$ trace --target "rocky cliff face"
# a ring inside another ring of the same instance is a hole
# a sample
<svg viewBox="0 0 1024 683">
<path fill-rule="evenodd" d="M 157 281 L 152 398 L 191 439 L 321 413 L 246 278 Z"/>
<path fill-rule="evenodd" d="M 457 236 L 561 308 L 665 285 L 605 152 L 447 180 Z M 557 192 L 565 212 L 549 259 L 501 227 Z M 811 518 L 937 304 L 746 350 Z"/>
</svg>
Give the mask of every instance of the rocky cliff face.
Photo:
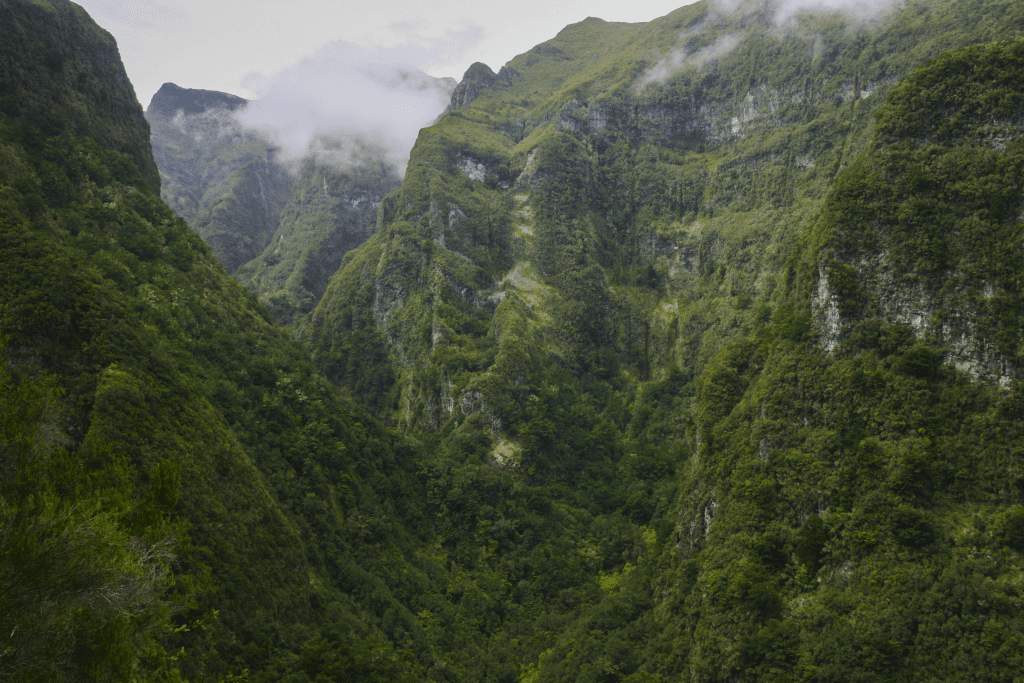
<svg viewBox="0 0 1024 683">
<path fill-rule="evenodd" d="M 153 155 L 162 176 L 161 196 L 209 245 L 229 273 L 252 260 L 267 246 L 279 223 L 281 211 L 292 186 L 292 175 L 278 160 L 274 150 L 260 135 L 242 128 L 234 114 L 246 106 L 246 100 L 225 93 L 182 88 L 168 82 L 155 94 L 146 114 L 151 126 Z"/>
<path fill-rule="evenodd" d="M 771 680 L 772 673 L 876 671 L 843 645 L 849 639 L 862 652 L 880 633 L 898 643 L 907 679 L 930 657 L 907 620 L 894 632 L 891 619 L 871 612 L 872 577 L 884 576 L 906 613 L 943 631 L 951 625 L 924 607 L 928 590 L 955 600 L 937 577 L 959 558 L 960 532 L 949 532 L 963 510 L 987 499 L 1008 516 L 1022 500 L 1019 468 L 998 434 L 1015 433 L 1020 320 L 1015 281 L 1022 200 L 1017 146 L 1020 92 L 996 74 L 1017 72 L 1014 42 L 929 63 L 953 47 L 1019 36 L 1023 10 L 1005 3 L 908 3 L 883 22 L 863 24 L 811 13 L 782 31 L 757 13 L 724 17 L 699 4 L 642 27 L 587 20 L 508 64 L 518 77 L 500 85 L 491 70 L 471 69 L 448 116 L 422 132 L 401 190 L 383 205 L 379 232 L 348 256 L 301 332 L 323 371 L 401 429 L 449 443 L 480 443 L 472 458 L 523 483 L 559 481 L 573 491 L 590 491 L 603 463 L 612 463 L 618 484 L 637 495 L 616 510 L 639 519 L 653 494 L 650 456 L 675 453 L 679 486 L 662 505 L 661 548 L 630 599 L 651 606 L 626 627 L 602 616 L 626 603 L 611 596 L 529 670 L 541 680 L 585 680 L 596 656 L 646 633 L 677 660 L 607 656 L 642 680 Z M 995 572 L 1010 577 L 1019 564 L 1012 552 Z M 1006 615 L 997 618 L 1006 637 L 1017 638 Z M 962 496 L 936 482 L 963 481 Z"/>
<path fill-rule="evenodd" d="M 313 139 L 301 159 L 284 158 L 273 141 L 274 132 L 245 128 L 238 117 L 248 104 L 244 99 L 224 93 L 191 89 L 165 83 L 146 111 L 151 124 L 154 155 L 163 178 L 162 198 L 210 245 L 219 261 L 259 298 L 280 323 L 296 323 L 316 305 L 346 252 L 365 241 L 377 227 L 377 210 L 384 196 L 400 187 L 401 174 L 391 159 L 391 153 L 360 134 L 325 134 Z M 372 76 L 388 88 L 449 93 L 455 84 L 420 73 L 383 68 Z"/>
<path fill-rule="evenodd" d="M 354 154 L 344 167 L 321 163 L 312 158 L 303 161 L 295 177 L 290 196 L 281 210 L 277 227 L 263 251 L 236 271 L 236 277 L 248 288 L 258 294 L 261 302 L 279 321 L 286 324 L 296 322 L 317 304 L 346 253 L 361 244 L 372 235 L 377 225 L 378 210 L 385 195 L 398 188 L 400 180 L 395 170 L 381 157 L 369 148 Z"/>
<path fill-rule="evenodd" d="M 995 66 L 986 66 L 981 57 L 996 62 L 995 56 L 981 51 L 968 80 L 961 65 L 975 56 L 967 52 L 946 56 L 932 67 L 934 75 L 904 84 L 894 90 L 885 113 L 876 124 L 873 143 L 858 162 L 838 179 L 816 236 L 824 242 L 818 253 L 817 293 L 811 304 L 826 347 L 830 349 L 847 337 L 852 324 L 871 316 L 909 327 L 919 339 L 940 344 L 947 362 L 973 378 L 1007 387 L 1019 379 L 1020 357 L 1017 289 L 1013 274 L 1020 270 L 1016 239 L 1024 197 L 1020 189 L 1020 151 L 1013 141 L 1020 137 L 1020 95 Z M 1005 47 L 1002 56 L 1011 64 L 1016 57 L 1014 45 Z"/>
<path fill-rule="evenodd" d="M 513 382 L 493 365 L 449 386 L 417 387 L 419 369 L 434 366 L 437 350 L 471 319 L 501 358 L 504 313 L 514 307 L 532 331 L 514 344 L 531 346 L 533 357 L 550 355 L 582 377 L 611 365 L 635 379 L 645 379 L 654 370 L 680 364 L 695 373 L 729 338 L 757 328 L 785 282 L 786 264 L 799 238 L 815 221 L 836 175 L 869 146 L 874 113 L 903 73 L 945 47 L 939 34 L 954 42 L 992 38 L 1002 30 L 992 22 L 964 34 L 953 15 L 925 27 L 914 22 L 921 9 L 913 4 L 900 19 L 874 27 L 851 27 L 835 16 L 813 17 L 786 33 L 751 19 L 723 18 L 696 5 L 641 28 L 589 20 L 510 62 L 501 78 L 479 63 L 471 68 L 453 96 L 452 113 L 423 134 L 395 210 L 382 214 L 386 233 L 367 246 L 367 259 L 357 259 L 366 296 L 355 294 L 353 278 L 329 293 L 307 334 L 324 348 L 336 347 L 344 329 L 332 321 L 357 300 L 373 300 L 373 326 L 385 336 L 406 378 L 401 389 L 404 420 L 422 412 L 427 425 L 465 419 L 456 408 L 465 396 L 482 397 L 483 404 L 510 405 L 507 391 L 490 397 L 476 382 L 497 387 Z M 989 368 L 977 376 L 1000 379 L 986 341 L 972 341 L 957 312 L 946 319 L 951 363 Z M 877 300 L 892 322 L 910 323 L 930 313 L 896 303 L 911 294 L 897 287 Z M 828 326 L 830 291 L 825 283 L 814 312 Z M 572 308 L 587 312 L 572 323 L 563 317 Z M 922 37 L 918 42 L 904 40 L 907 29 Z"/>
</svg>

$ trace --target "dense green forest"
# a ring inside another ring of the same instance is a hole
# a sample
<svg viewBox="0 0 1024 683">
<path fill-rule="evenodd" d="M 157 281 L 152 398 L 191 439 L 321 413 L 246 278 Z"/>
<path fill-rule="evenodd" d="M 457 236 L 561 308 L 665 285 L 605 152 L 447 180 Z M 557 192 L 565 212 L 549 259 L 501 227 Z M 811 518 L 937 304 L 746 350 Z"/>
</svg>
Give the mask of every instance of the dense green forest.
<svg viewBox="0 0 1024 683">
<path fill-rule="evenodd" d="M 400 188 L 382 200 L 371 238 L 345 255 L 329 283 L 286 328 L 223 267 L 208 244 L 163 202 L 147 124 L 110 36 L 66 0 L 0 0 L 0 660 L 0 679 L 23 681 L 578 681 L 1018 681 L 1024 668 L 1024 396 L 1020 385 L 1024 209 L 1024 7 L 1009 0 L 910 1 L 871 21 L 805 12 L 781 27 L 761 5 L 727 14 L 702 1 L 647 24 L 576 23 L 495 73 L 476 64 L 456 90 L 450 112 L 421 133 Z M 293 236 L 315 235 L 333 220 L 330 202 L 293 212 Z M 311 188 L 327 176 L 310 166 Z"/>
</svg>

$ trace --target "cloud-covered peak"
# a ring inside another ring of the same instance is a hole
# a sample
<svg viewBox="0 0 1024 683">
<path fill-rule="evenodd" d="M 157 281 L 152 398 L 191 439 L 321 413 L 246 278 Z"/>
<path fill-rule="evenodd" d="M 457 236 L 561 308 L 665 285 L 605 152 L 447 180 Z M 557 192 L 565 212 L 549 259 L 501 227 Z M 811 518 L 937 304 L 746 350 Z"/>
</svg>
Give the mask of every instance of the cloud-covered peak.
<svg viewBox="0 0 1024 683">
<path fill-rule="evenodd" d="M 384 151 L 386 159 L 400 171 L 404 171 L 410 151 L 421 128 L 432 123 L 446 108 L 454 85 L 453 79 L 437 79 L 422 72 L 412 64 L 421 48 L 394 48 L 370 50 L 340 41 L 332 43 L 297 64 L 269 77 L 251 74 L 243 84 L 260 95 L 238 117 L 243 126 L 260 130 L 290 158 L 304 157 L 322 147 L 321 139 L 358 140 Z"/>
</svg>

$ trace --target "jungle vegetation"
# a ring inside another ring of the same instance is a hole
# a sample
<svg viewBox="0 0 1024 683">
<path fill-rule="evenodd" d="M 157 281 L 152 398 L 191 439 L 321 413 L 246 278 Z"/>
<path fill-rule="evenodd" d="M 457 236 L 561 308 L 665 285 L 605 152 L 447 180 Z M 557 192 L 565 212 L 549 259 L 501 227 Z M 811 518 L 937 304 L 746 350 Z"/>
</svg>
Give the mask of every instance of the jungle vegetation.
<svg viewBox="0 0 1024 683">
<path fill-rule="evenodd" d="M 701 2 L 644 25 L 582 21 L 494 72 L 471 68 L 459 106 L 421 133 L 401 187 L 382 201 L 372 237 L 345 254 L 315 307 L 288 329 L 226 271 L 207 244 L 163 202 L 147 124 L 107 33 L 66 0 L 3 0 L 0 17 L 0 678 L 29 681 L 440 681 L 539 682 L 1017 680 L 1024 651 L 1024 397 L 1019 379 L 1024 85 L 1024 8 L 1009 0 L 909 1 L 881 19 L 857 24 L 837 14 L 806 14 L 782 31 L 769 11 L 723 15 Z M 465 173 L 466 161 L 485 166 L 483 180 Z"/>
</svg>

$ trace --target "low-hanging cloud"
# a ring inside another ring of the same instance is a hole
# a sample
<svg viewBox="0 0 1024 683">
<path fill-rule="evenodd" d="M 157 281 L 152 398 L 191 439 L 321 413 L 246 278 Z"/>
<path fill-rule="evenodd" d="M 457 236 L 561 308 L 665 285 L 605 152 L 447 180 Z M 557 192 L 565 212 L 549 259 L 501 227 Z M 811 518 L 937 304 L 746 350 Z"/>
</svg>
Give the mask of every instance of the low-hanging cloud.
<svg viewBox="0 0 1024 683">
<path fill-rule="evenodd" d="M 664 82 L 673 74 L 683 69 L 689 68 L 696 70 L 725 56 L 739 45 L 742 41 L 743 36 L 739 33 L 733 33 L 720 37 L 711 44 L 694 50 L 675 49 L 643 74 L 637 84 L 640 88 L 654 82 Z"/>
<path fill-rule="evenodd" d="M 759 11 L 766 7 L 773 9 L 774 24 L 784 26 L 802 12 L 837 12 L 855 20 L 867 20 L 875 18 L 902 5 L 904 0 L 712 0 L 713 11 L 723 14 L 744 13 Z"/>
<path fill-rule="evenodd" d="M 284 158 L 294 160 L 314 154 L 321 162 L 344 165 L 348 157 L 374 148 L 401 173 L 407 164 L 410 151 L 421 128 L 430 124 L 445 110 L 455 83 L 450 79 L 435 79 L 413 66 L 429 54 L 430 47 L 383 48 L 371 50 L 339 41 L 328 45 L 309 57 L 269 78 L 252 73 L 242 84 L 260 96 L 237 116 L 243 126 L 261 131 L 281 151 Z"/>
<path fill-rule="evenodd" d="M 800 14 L 807 13 L 839 13 L 856 23 L 874 20 L 903 5 L 904 0 L 711 0 L 708 13 L 701 21 L 683 30 L 679 35 L 678 44 L 686 45 L 699 40 L 699 35 L 715 26 L 733 26 L 735 30 L 700 48 L 677 47 L 671 50 L 653 66 L 646 70 L 636 82 L 636 88 L 642 88 L 653 83 L 663 83 L 676 73 L 688 69 L 698 70 L 726 56 L 744 41 L 745 30 L 740 27 L 744 19 L 755 14 L 771 17 L 772 24 L 784 33 L 800 30 L 795 23 Z"/>
</svg>

